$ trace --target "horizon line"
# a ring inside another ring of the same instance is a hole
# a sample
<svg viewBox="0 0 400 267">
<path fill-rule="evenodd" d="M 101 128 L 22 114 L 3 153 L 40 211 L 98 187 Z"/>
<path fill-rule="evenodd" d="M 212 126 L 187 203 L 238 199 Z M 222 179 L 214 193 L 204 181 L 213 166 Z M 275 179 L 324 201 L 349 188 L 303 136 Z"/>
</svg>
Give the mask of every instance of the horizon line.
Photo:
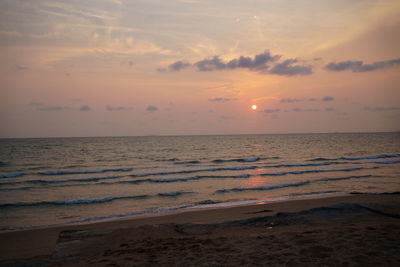
<svg viewBox="0 0 400 267">
<path fill-rule="evenodd" d="M 174 137 L 197 136 L 231 136 L 254 135 L 305 135 L 310 134 L 308 135 L 315 134 L 368 134 L 391 133 L 400 133 L 400 129 L 395 131 L 368 131 L 362 132 L 354 131 L 322 132 L 304 132 L 282 133 L 248 133 L 228 134 L 224 133 L 216 134 L 158 134 L 136 135 L 108 135 L 100 136 L 102 135 L 96 136 L 53 136 L 31 137 L 0 137 L 0 140 L 9 139 L 56 139 L 79 138 L 110 138 L 133 137 Z"/>
</svg>

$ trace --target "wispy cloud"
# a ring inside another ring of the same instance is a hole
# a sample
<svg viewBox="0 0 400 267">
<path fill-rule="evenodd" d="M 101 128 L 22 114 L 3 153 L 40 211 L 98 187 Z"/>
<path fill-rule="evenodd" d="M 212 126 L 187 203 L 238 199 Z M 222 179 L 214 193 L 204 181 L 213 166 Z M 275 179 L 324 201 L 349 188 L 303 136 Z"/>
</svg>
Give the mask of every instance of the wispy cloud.
<svg viewBox="0 0 400 267">
<path fill-rule="evenodd" d="M 148 105 L 150 106 L 147 106 L 146 111 L 153 112 L 158 110 L 158 107 L 152 105 Z"/>
<path fill-rule="evenodd" d="M 333 101 L 334 99 L 334 97 L 328 96 L 325 97 L 324 98 L 323 96 L 322 101 L 326 101 L 324 102 L 329 101 Z"/>
<path fill-rule="evenodd" d="M 267 113 L 275 113 L 280 111 L 280 109 L 265 109 L 263 110 L 262 111 L 262 112 Z"/>
<path fill-rule="evenodd" d="M 293 108 L 292 111 L 295 112 L 318 112 L 321 110 L 317 109 L 307 108 L 308 109 L 298 108 Z"/>
<path fill-rule="evenodd" d="M 91 107 L 87 105 L 83 105 L 78 109 L 81 111 L 82 111 L 86 112 L 91 110 Z"/>
<path fill-rule="evenodd" d="M 362 61 L 346 61 L 334 62 L 328 63 L 325 67 L 326 70 L 339 72 L 340 71 L 364 72 L 372 71 L 389 68 L 396 67 L 400 65 L 400 59 L 391 59 L 393 60 L 379 61 L 370 64 L 366 64 Z"/>
<path fill-rule="evenodd" d="M 50 111 L 48 112 L 55 111 L 75 110 L 86 112 L 90 111 L 93 109 L 88 105 L 83 105 L 79 107 L 64 106 L 58 105 L 51 105 L 40 102 L 32 102 L 27 105 L 31 107 L 35 110 L 38 111 Z"/>
<path fill-rule="evenodd" d="M 110 105 L 107 105 L 106 108 L 107 111 L 125 111 L 132 110 L 132 107 L 128 107 L 120 106 L 115 107 Z"/>
<path fill-rule="evenodd" d="M 330 96 L 326 96 L 322 98 L 320 98 L 322 99 L 313 97 L 311 98 L 302 98 L 304 99 L 296 98 L 282 98 L 280 102 L 283 103 L 289 103 L 306 102 L 314 102 L 321 101 L 325 102 L 330 101 L 334 101 L 335 99 L 334 97 Z"/>
<path fill-rule="evenodd" d="M 376 112 L 392 111 L 396 111 L 400 110 L 400 107 L 385 107 L 379 106 L 373 107 L 365 106 L 363 109 L 367 111 Z"/>
<path fill-rule="evenodd" d="M 40 106 L 36 108 L 36 110 L 41 111 L 58 111 L 71 109 L 69 107 L 61 106 Z"/>
<path fill-rule="evenodd" d="M 208 101 L 213 102 L 227 102 L 236 100 L 237 99 L 227 98 L 218 97 L 214 98 L 208 99 Z"/>
</svg>

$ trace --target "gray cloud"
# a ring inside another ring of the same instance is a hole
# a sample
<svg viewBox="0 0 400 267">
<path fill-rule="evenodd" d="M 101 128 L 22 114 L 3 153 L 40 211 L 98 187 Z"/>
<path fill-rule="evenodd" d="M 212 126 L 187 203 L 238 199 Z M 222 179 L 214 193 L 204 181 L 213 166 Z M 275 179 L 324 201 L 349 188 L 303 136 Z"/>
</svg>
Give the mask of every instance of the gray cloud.
<svg viewBox="0 0 400 267">
<path fill-rule="evenodd" d="M 79 110 L 81 111 L 85 111 L 86 112 L 91 110 L 91 107 L 87 105 L 84 105 L 80 107 Z"/>
<path fill-rule="evenodd" d="M 155 106 L 149 105 L 146 109 L 146 111 L 153 112 L 153 111 L 157 111 L 159 109 Z"/>
<path fill-rule="evenodd" d="M 125 111 L 133 109 L 130 107 L 124 107 L 122 106 L 114 107 L 110 105 L 107 105 L 106 108 L 107 111 Z"/>
<path fill-rule="evenodd" d="M 227 102 L 232 101 L 237 99 L 227 98 L 217 97 L 215 98 L 207 99 L 211 102 Z"/>
<path fill-rule="evenodd" d="M 179 71 L 186 68 L 191 66 L 191 64 L 186 62 L 180 61 L 176 61 L 176 62 L 169 65 L 168 68 L 171 71 Z"/>
<path fill-rule="evenodd" d="M 18 65 L 16 65 L 14 69 L 16 71 L 20 71 L 29 70 L 29 68 L 24 66 Z"/>
<path fill-rule="evenodd" d="M 161 68 L 157 70 L 162 72 L 167 71 L 178 71 L 193 66 L 198 71 L 205 72 L 210 71 L 221 70 L 246 69 L 260 72 L 264 74 L 270 74 L 290 76 L 299 75 L 307 75 L 312 74 L 312 66 L 300 64 L 300 61 L 296 59 L 287 59 L 280 63 L 276 63 L 281 57 L 281 55 L 272 55 L 267 49 L 263 53 L 255 55 L 254 57 L 242 56 L 238 57 L 226 62 L 218 56 L 216 56 L 198 61 L 193 64 L 181 61 L 177 61 L 173 63 L 166 68 Z M 269 64 L 273 65 L 271 69 Z"/>
<path fill-rule="evenodd" d="M 322 101 L 333 101 L 334 99 L 334 97 L 328 96 L 324 97 L 323 96 Z"/>
<path fill-rule="evenodd" d="M 276 64 L 269 72 L 269 73 L 279 75 L 291 76 L 298 75 L 307 75 L 312 74 L 312 67 L 308 65 L 291 65 L 298 62 L 298 60 L 296 59 L 288 59 L 280 63 Z"/>
<path fill-rule="evenodd" d="M 41 107 L 37 107 L 36 110 L 41 111 L 59 111 L 69 109 L 68 107 L 56 106 L 39 106 Z"/>
<path fill-rule="evenodd" d="M 317 109 L 307 109 L 297 108 L 293 108 L 292 111 L 295 112 L 318 112 L 321 110 Z"/>
<path fill-rule="evenodd" d="M 179 71 L 188 67 L 193 66 L 196 70 L 204 72 L 208 71 L 233 69 L 242 68 L 254 71 L 266 71 L 269 67 L 268 63 L 277 61 L 282 56 L 278 55 L 271 55 L 269 51 L 267 50 L 262 53 L 256 55 L 253 57 L 241 56 L 232 60 L 225 62 L 218 56 L 216 56 L 198 61 L 193 64 L 188 63 L 183 61 L 177 61 L 171 64 L 166 68 L 160 68 L 157 70 L 162 72 L 167 70 L 172 71 Z"/>
<path fill-rule="evenodd" d="M 281 99 L 281 102 L 284 103 L 293 103 L 303 101 L 302 99 L 290 98 L 285 98 Z"/>
<path fill-rule="evenodd" d="M 40 111 L 54 111 L 73 110 L 86 111 L 86 112 L 91 110 L 91 107 L 87 105 L 83 105 L 78 108 L 67 106 L 49 105 L 44 103 L 38 102 L 32 102 L 28 104 L 30 105 L 29 106 L 34 108 L 35 110 Z"/>
<path fill-rule="evenodd" d="M 394 60 L 378 61 L 370 64 L 366 64 L 365 65 L 363 61 L 348 61 L 334 62 L 328 63 L 325 67 L 326 70 L 339 72 L 340 71 L 345 71 L 349 70 L 353 72 L 362 72 L 373 71 L 388 68 L 395 67 L 399 65 L 400 65 L 400 59 L 392 59 Z"/>
<path fill-rule="evenodd" d="M 273 113 L 278 112 L 281 110 L 279 109 L 266 109 L 262 110 L 262 112 L 267 113 Z"/>
<path fill-rule="evenodd" d="M 329 101 L 333 101 L 334 99 L 334 97 L 330 96 L 326 96 L 321 99 L 317 98 L 313 98 L 303 99 L 293 98 L 282 98 L 280 102 L 283 103 L 288 103 L 305 102 L 313 102 L 322 101 L 326 102 Z"/>
<path fill-rule="evenodd" d="M 193 65 L 200 71 L 209 71 L 225 69 L 227 68 L 227 64 L 226 64 L 217 56 L 215 56 L 211 59 L 205 59 L 197 62 Z"/>
<path fill-rule="evenodd" d="M 29 103 L 29 106 L 37 107 L 42 106 L 44 106 L 44 104 L 40 102 L 33 102 Z"/>
<path fill-rule="evenodd" d="M 380 106 L 374 107 L 370 107 L 366 106 L 365 105 L 364 110 L 369 111 L 375 112 L 392 111 L 396 111 L 400 110 L 400 107 L 378 107 Z"/>
</svg>

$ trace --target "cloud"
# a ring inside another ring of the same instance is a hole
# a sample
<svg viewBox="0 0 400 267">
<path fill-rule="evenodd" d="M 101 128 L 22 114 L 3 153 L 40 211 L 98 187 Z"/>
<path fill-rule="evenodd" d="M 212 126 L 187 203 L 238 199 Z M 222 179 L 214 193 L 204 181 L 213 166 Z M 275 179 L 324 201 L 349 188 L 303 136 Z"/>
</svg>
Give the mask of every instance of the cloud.
<svg viewBox="0 0 400 267">
<path fill-rule="evenodd" d="M 210 71 L 217 70 L 226 69 L 226 65 L 218 56 L 215 56 L 211 59 L 205 59 L 197 62 L 193 65 L 200 71 Z"/>
<path fill-rule="evenodd" d="M 173 71 L 179 71 L 186 68 L 191 66 L 191 64 L 186 62 L 180 61 L 175 61 L 177 62 L 173 63 L 168 66 L 168 70 Z"/>
<path fill-rule="evenodd" d="M 283 103 L 288 103 L 305 102 L 313 102 L 322 101 L 326 102 L 329 101 L 333 101 L 334 99 L 334 97 L 330 96 L 326 96 L 321 99 L 313 97 L 311 98 L 306 99 L 290 98 L 282 98 L 280 102 Z"/>
<path fill-rule="evenodd" d="M 324 97 L 323 96 L 322 101 L 333 101 L 334 99 L 334 97 L 328 96 Z"/>
<path fill-rule="evenodd" d="M 227 98 L 217 97 L 215 98 L 207 99 L 211 102 L 227 102 L 232 101 L 237 99 Z"/>
<path fill-rule="evenodd" d="M 114 107 L 110 105 L 107 105 L 106 108 L 107 111 L 125 111 L 133 109 L 130 107 L 125 107 L 121 106 L 117 107 Z"/>
<path fill-rule="evenodd" d="M 281 110 L 279 109 L 266 109 L 262 110 L 262 112 L 267 113 L 273 113 L 278 112 Z"/>
<path fill-rule="evenodd" d="M 281 99 L 281 102 L 284 103 L 293 103 L 303 101 L 302 99 L 290 98 L 285 98 Z"/>
<path fill-rule="evenodd" d="M 377 112 L 392 111 L 396 111 L 400 110 L 400 107 L 378 107 L 380 106 L 374 107 L 370 107 L 366 106 L 365 105 L 364 110 L 368 111 Z"/>
<path fill-rule="evenodd" d="M 37 107 L 42 106 L 44 106 L 44 104 L 39 102 L 33 102 L 29 103 L 29 106 Z"/>
<path fill-rule="evenodd" d="M 388 68 L 397 67 L 400 63 L 400 57 L 399 59 L 395 59 L 383 61 L 378 61 L 370 64 L 366 64 L 365 65 L 363 61 L 350 61 L 332 62 L 327 64 L 324 68 L 329 71 L 333 71 L 337 72 L 342 71 L 347 71 L 349 70 L 353 72 L 362 72 L 373 71 Z"/>
<path fill-rule="evenodd" d="M 14 69 L 16 71 L 22 71 L 29 70 L 29 68 L 24 66 L 18 65 L 16 65 Z"/>
<path fill-rule="evenodd" d="M 317 109 L 307 109 L 297 108 L 293 108 L 292 111 L 295 112 L 318 112 L 321 110 Z"/>
<path fill-rule="evenodd" d="M 312 74 L 312 67 L 308 65 L 291 65 L 298 62 L 298 60 L 296 59 L 288 59 L 280 63 L 276 64 L 270 71 L 269 69 L 269 73 L 279 75 L 293 76 L 296 75 L 307 75 Z"/>
<path fill-rule="evenodd" d="M 40 106 L 36 108 L 36 110 L 41 111 L 59 111 L 69 109 L 68 107 L 56 106 Z"/>
<path fill-rule="evenodd" d="M 78 108 L 66 106 L 53 105 L 49 105 L 44 103 L 38 102 L 32 102 L 28 104 L 36 110 L 39 111 L 54 111 L 73 110 L 77 110 L 86 112 L 91 110 L 91 107 L 87 105 L 83 105 Z"/>
<path fill-rule="evenodd" d="M 258 54 L 253 57 L 244 56 L 240 56 L 231 60 L 227 62 L 223 60 L 218 56 L 216 56 L 198 61 L 193 64 L 187 62 L 181 61 L 177 61 L 169 65 L 167 69 L 161 68 L 157 70 L 161 71 L 179 71 L 188 67 L 193 66 L 197 70 L 203 72 L 219 70 L 231 70 L 241 68 L 250 70 L 255 71 L 266 71 L 269 67 L 268 63 L 277 61 L 281 56 L 279 55 L 271 55 L 269 51 L 267 50 L 262 53 Z"/>
<path fill-rule="evenodd" d="M 91 110 L 91 107 L 87 105 L 84 105 L 80 107 L 79 110 L 82 111 L 86 112 Z"/>
<path fill-rule="evenodd" d="M 149 105 L 146 109 L 146 111 L 153 112 L 153 111 L 157 111 L 159 109 L 155 106 Z"/>
</svg>

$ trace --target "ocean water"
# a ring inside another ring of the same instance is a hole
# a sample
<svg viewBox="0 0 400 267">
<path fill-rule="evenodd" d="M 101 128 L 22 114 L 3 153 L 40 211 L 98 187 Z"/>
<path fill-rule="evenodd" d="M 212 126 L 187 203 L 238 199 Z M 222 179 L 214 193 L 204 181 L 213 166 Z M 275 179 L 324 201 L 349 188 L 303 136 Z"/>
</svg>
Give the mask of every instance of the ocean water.
<svg viewBox="0 0 400 267">
<path fill-rule="evenodd" d="M 65 224 L 85 223 L 182 209 L 256 202 L 355 192 L 383 193 L 400 191 L 400 133 L 361 133 L 357 134 L 297 134 L 275 135 L 188 136 L 111 137 L 87 138 L 0 139 L 0 231 L 5 231 Z"/>
</svg>

